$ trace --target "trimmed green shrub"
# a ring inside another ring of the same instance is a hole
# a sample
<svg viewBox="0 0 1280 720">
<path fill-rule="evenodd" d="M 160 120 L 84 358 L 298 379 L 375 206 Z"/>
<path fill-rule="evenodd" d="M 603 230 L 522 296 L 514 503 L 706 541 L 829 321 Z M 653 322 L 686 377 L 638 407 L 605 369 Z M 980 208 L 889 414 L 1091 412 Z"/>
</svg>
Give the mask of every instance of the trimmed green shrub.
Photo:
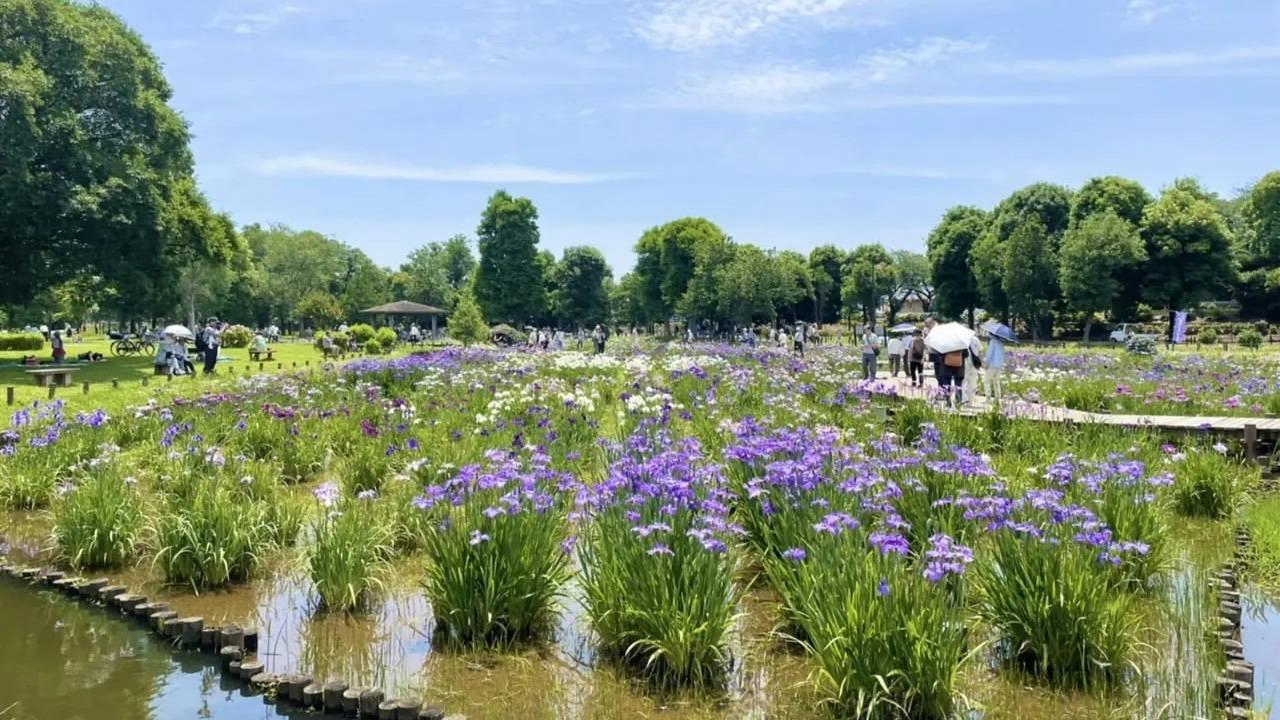
<svg viewBox="0 0 1280 720">
<path fill-rule="evenodd" d="M 36 334 L 18 334 L 0 333 L 0 351 L 38 351 L 43 349 L 45 342 L 43 336 Z"/>
<path fill-rule="evenodd" d="M 234 325 L 227 328 L 221 335 L 221 344 L 223 348 L 238 349 L 247 348 L 252 341 L 253 333 L 250 329 L 242 325 Z"/>
<path fill-rule="evenodd" d="M 356 342 L 362 346 L 366 346 L 375 336 L 375 330 L 370 324 L 359 323 L 349 326 L 348 333 Z"/>
<path fill-rule="evenodd" d="M 382 352 L 388 352 L 393 349 L 398 339 L 395 331 L 387 327 L 382 327 L 377 330 L 373 338 L 381 348 Z"/>
<path fill-rule="evenodd" d="M 1197 333 L 1196 338 L 1196 343 L 1203 345 L 1212 345 L 1217 343 L 1219 338 L 1217 331 L 1212 328 L 1204 328 Z"/>
<path fill-rule="evenodd" d="M 1243 347 L 1254 349 L 1259 349 L 1263 342 L 1262 336 L 1257 330 L 1251 329 L 1247 329 L 1240 333 L 1237 339 L 1238 343 Z"/>
</svg>

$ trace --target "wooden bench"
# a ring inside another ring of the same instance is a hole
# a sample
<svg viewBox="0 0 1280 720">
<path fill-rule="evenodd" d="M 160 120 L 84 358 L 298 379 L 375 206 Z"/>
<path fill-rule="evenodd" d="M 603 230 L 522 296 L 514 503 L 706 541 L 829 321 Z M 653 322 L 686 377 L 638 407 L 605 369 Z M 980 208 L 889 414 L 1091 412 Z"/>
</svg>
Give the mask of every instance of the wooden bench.
<svg viewBox="0 0 1280 720">
<path fill-rule="evenodd" d="M 269 362 L 274 360 L 273 349 L 269 349 L 264 351 L 249 350 L 249 355 L 251 360 L 256 362 L 264 359 L 262 356 L 265 355 L 265 360 Z"/>
<path fill-rule="evenodd" d="M 74 367 L 48 367 L 29 370 L 24 371 L 33 377 L 36 385 L 43 387 L 53 385 L 68 387 L 72 386 L 72 374 L 80 368 Z"/>
</svg>

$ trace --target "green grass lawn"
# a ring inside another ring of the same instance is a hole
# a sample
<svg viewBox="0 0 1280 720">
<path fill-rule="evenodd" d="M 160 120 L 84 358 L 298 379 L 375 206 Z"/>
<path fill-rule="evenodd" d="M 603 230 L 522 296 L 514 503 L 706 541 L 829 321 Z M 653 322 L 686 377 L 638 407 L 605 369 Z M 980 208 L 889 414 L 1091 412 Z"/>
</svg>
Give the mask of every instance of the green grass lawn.
<svg viewBox="0 0 1280 720">
<path fill-rule="evenodd" d="M 110 341 L 102 338 L 90 338 L 83 342 L 66 344 L 69 360 L 85 352 L 102 353 L 106 358 L 100 362 L 69 364 L 78 368 L 73 375 L 74 387 L 56 389 L 56 396 L 69 400 L 84 397 L 83 383 L 88 383 L 91 402 L 101 402 L 103 393 L 113 392 L 112 381 L 118 382 L 119 387 L 140 386 L 145 377 L 152 386 L 162 383 L 182 384 L 215 382 L 217 378 L 206 378 L 199 373 L 194 377 L 155 377 L 153 370 L 154 355 L 115 357 L 110 354 Z M 274 355 L 274 362 L 250 363 L 248 349 L 222 349 L 217 369 L 220 377 L 232 377 L 261 372 L 277 372 L 317 365 L 323 361 L 320 351 L 307 342 L 284 341 L 270 345 Z M 20 361 L 25 355 L 34 355 L 42 362 L 51 362 L 51 353 L 47 345 L 42 351 L 0 351 L 0 386 L 14 387 L 16 404 L 26 404 L 34 400 L 48 397 L 48 389 L 37 386 Z"/>
</svg>

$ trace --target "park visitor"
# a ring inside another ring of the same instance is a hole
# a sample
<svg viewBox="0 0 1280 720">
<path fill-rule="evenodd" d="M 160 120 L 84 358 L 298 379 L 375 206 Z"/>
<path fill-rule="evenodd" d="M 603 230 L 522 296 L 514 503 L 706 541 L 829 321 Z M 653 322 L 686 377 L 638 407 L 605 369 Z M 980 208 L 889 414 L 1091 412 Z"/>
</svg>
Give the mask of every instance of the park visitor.
<svg viewBox="0 0 1280 720">
<path fill-rule="evenodd" d="M 879 339 L 874 332 L 873 326 L 867 325 L 864 329 L 861 340 L 861 351 L 864 380 L 875 380 L 877 373 L 877 358 L 880 348 Z"/>
<path fill-rule="evenodd" d="M 204 330 L 201 334 L 204 348 L 204 372 L 206 375 L 215 373 L 220 342 L 221 326 L 216 317 L 210 317 Z"/>
<path fill-rule="evenodd" d="M 1005 363 L 1005 350 L 1004 343 L 999 336 L 992 334 L 989 338 L 986 356 L 986 392 L 989 400 L 998 403 L 1002 400 L 1002 376 Z"/>
<path fill-rule="evenodd" d="M 978 371 L 983 367 L 982 357 L 983 353 L 979 337 L 975 334 L 970 341 L 965 366 L 965 378 L 963 384 L 963 404 L 971 404 L 977 395 L 977 387 L 982 374 Z"/>
<path fill-rule="evenodd" d="M 805 346 L 807 339 L 808 329 L 806 323 L 802 322 L 798 322 L 795 327 L 794 348 L 795 353 L 803 357 Z"/>
<path fill-rule="evenodd" d="M 935 380 L 940 387 L 942 384 L 942 355 L 929 347 L 927 355 L 931 364 Z M 923 336 L 926 340 L 933 329 L 937 324 L 937 320 L 933 318 L 928 318 L 925 322 L 925 328 Z"/>
<path fill-rule="evenodd" d="M 55 363 L 61 364 L 66 354 L 64 342 L 60 332 L 58 331 L 53 331 L 50 341 L 51 343 L 53 359 Z"/>
<path fill-rule="evenodd" d="M 890 367 L 891 376 L 895 378 L 898 376 L 903 363 L 903 356 L 905 348 L 904 344 L 899 336 L 895 335 L 888 341 L 887 350 Z"/>
<path fill-rule="evenodd" d="M 906 344 L 906 356 L 907 372 L 913 387 L 922 387 L 924 382 L 923 373 L 923 365 L 927 350 L 924 340 L 919 331 L 915 330 Z"/>
</svg>

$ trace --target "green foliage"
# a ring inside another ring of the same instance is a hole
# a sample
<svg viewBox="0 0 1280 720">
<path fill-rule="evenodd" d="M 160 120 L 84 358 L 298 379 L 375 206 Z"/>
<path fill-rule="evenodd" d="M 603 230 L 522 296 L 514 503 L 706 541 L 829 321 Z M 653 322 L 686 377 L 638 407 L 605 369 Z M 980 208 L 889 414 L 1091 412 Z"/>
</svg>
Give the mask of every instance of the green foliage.
<svg viewBox="0 0 1280 720">
<path fill-rule="evenodd" d="M 466 293 L 459 300 L 453 315 L 449 320 L 448 329 L 450 336 L 466 345 L 474 343 L 483 342 L 488 339 L 489 331 L 486 325 L 485 320 L 477 303 L 470 293 Z M 523 341 L 523 333 L 516 331 L 510 334 L 513 340 Z"/>
<path fill-rule="evenodd" d="M 1051 543 L 1004 528 L 991 536 L 975 564 L 974 587 L 980 614 L 1000 635 L 1003 658 L 1013 666 L 1056 684 L 1070 686 L 1110 685 L 1126 674 L 1135 658 L 1134 653 L 1138 623 L 1132 598 L 1119 590 L 1108 578 L 1108 567 L 1099 562 L 1098 551 L 1064 537 Z"/>
<path fill-rule="evenodd" d="M 388 353 L 394 348 L 398 340 L 396 332 L 388 327 L 380 327 L 377 331 L 372 339 L 382 353 Z"/>
<path fill-rule="evenodd" d="M 701 246 L 725 246 L 729 241 L 728 236 L 715 224 L 704 218 L 686 217 L 646 230 L 635 246 L 637 260 L 634 272 L 639 286 L 639 315 L 645 322 L 665 322 L 678 313 L 680 304 L 684 300 L 697 267 L 696 259 Z"/>
<path fill-rule="evenodd" d="M 1249 231 L 1248 246 L 1251 252 L 1273 264 L 1280 260 L 1280 171 L 1269 173 L 1257 181 L 1247 194 L 1243 213 Z"/>
<path fill-rule="evenodd" d="M 1280 495 L 1268 494 L 1260 498 L 1257 503 L 1249 507 L 1246 517 L 1246 523 L 1250 536 L 1251 569 L 1273 586 L 1280 581 Z"/>
<path fill-rule="evenodd" d="M 12 334 L 0 333 L 0 351 L 39 351 L 44 348 L 45 340 L 40 334 Z"/>
<path fill-rule="evenodd" d="M 819 315 L 813 319 L 821 323 L 835 322 L 839 320 L 841 312 L 844 275 L 845 255 L 843 251 L 833 245 L 824 245 L 813 249 L 808 257 L 814 284 L 816 306 Z"/>
<path fill-rule="evenodd" d="M 337 298 L 342 310 L 344 318 L 355 318 L 365 309 L 383 304 L 391 300 L 390 276 L 386 270 L 378 266 L 360 250 L 350 249 L 347 254 L 346 263 L 347 269 L 339 281 L 341 288 Z"/>
<path fill-rule="evenodd" d="M 693 514 L 686 511 L 663 517 L 656 503 L 651 502 L 638 509 L 642 517 L 634 522 L 625 516 L 632 506 L 615 502 L 592 520 L 579 544 L 586 612 L 601 643 L 602 650 L 659 687 L 714 687 L 723 679 L 730 662 L 728 640 L 736 618 L 741 592 L 733 582 L 737 563 L 733 555 L 706 550 L 696 536 Z M 670 525 L 671 533 L 662 533 L 661 541 L 671 554 L 652 555 L 653 540 L 638 539 L 633 527 L 653 523 Z"/>
<path fill-rule="evenodd" d="M 533 202 L 526 198 L 517 198 L 500 189 L 490 197 L 477 231 L 480 258 L 475 277 L 474 289 L 475 297 L 487 318 L 518 323 L 541 317 L 546 307 L 546 291 L 541 267 L 537 261 L 540 235 L 537 223 L 538 214 Z"/>
<path fill-rule="evenodd" d="M 263 551 L 269 548 L 272 531 L 262 507 L 256 503 L 247 503 L 224 482 L 198 482 L 192 490 L 172 496 L 156 517 L 154 531 L 157 549 L 154 564 L 159 566 L 165 579 L 170 582 L 190 585 L 196 590 L 219 587 L 248 578 L 261 561 Z"/>
<path fill-rule="evenodd" d="M 937 720 L 951 718 L 957 705 L 959 672 L 970 642 L 958 607 L 953 605 L 944 585 L 933 585 L 903 559 L 873 550 L 860 533 L 846 532 L 833 538 L 815 536 L 806 549 L 807 557 L 800 562 L 774 558 L 766 562 L 768 576 L 782 597 L 786 616 L 796 625 L 815 670 L 811 677 L 825 705 L 835 717 L 878 719 L 906 717 Z"/>
<path fill-rule="evenodd" d="M 864 320 L 872 322 L 883 298 L 895 288 L 897 278 L 892 259 L 884 248 L 879 244 L 859 246 L 850 253 L 845 271 L 845 280 L 842 291 L 844 295 L 842 300 L 845 311 L 851 315 L 860 312 Z"/>
<path fill-rule="evenodd" d="M 1014 227 L 1004 244 L 1004 266 L 1002 276 L 1002 286 L 1010 311 L 1014 317 L 1021 318 L 1031 327 L 1033 337 L 1038 337 L 1042 326 L 1049 317 L 1052 302 L 1056 299 L 1058 262 L 1052 242 L 1043 225 L 1033 219 Z"/>
<path fill-rule="evenodd" d="M 564 249 L 561 260 L 555 265 L 553 272 L 553 289 L 550 300 L 553 314 L 561 328 L 590 327 L 608 320 L 609 300 L 605 285 L 613 276 L 602 253 L 593 247 L 578 246 Z"/>
<path fill-rule="evenodd" d="M 253 331 L 242 325 L 233 325 L 224 330 L 220 337 L 222 347 L 230 349 L 234 349 L 247 348 L 251 342 L 253 337 Z"/>
<path fill-rule="evenodd" d="M 1243 331 L 1237 336 L 1237 342 L 1243 347 L 1256 350 L 1262 346 L 1263 342 L 1263 336 L 1256 330 L 1251 328 Z"/>
<path fill-rule="evenodd" d="M 1089 315 L 1109 310 L 1115 305 L 1132 273 L 1146 260 L 1146 251 L 1135 227 L 1119 217 L 1108 207 L 1073 224 L 1064 237 L 1061 249 L 1059 275 L 1064 299 L 1071 310 Z"/>
<path fill-rule="evenodd" d="M 980 302 L 979 289 L 975 275 L 972 253 L 977 242 L 986 234 L 988 219 L 986 212 L 973 207 L 958 206 L 948 210 L 938 225 L 929 235 L 927 243 L 930 274 L 936 297 L 936 307 L 946 317 L 958 317 L 967 312 L 971 314 Z"/>
<path fill-rule="evenodd" d="M 351 339 L 362 346 L 366 345 L 370 341 L 374 339 L 375 335 L 375 330 L 370 324 L 358 323 L 349 326 L 347 333 Z"/>
<path fill-rule="evenodd" d="M 294 314 L 306 327 L 327 329 L 338 325 L 345 317 L 344 311 L 335 297 L 324 291 L 313 291 L 302 298 L 293 309 Z"/>
<path fill-rule="evenodd" d="M 1070 212 L 1070 226 L 1075 227 L 1096 214 L 1110 212 L 1134 228 L 1141 224 L 1145 208 L 1153 199 L 1137 181 L 1115 176 L 1104 176 L 1090 179 L 1076 192 Z"/>
<path fill-rule="evenodd" d="M 1251 483 L 1248 471 L 1227 457 L 1225 449 L 1220 446 L 1216 449 L 1207 447 L 1193 447 L 1174 456 L 1174 481 L 1171 494 L 1174 507 L 1178 513 L 1187 516 L 1218 518 L 1230 517 L 1243 501 L 1246 490 Z M 1256 483 L 1256 470 L 1252 479 Z"/>
<path fill-rule="evenodd" d="M 393 553 L 391 530 L 372 499 L 354 499 L 342 503 L 334 510 L 322 509 L 322 515 L 315 529 L 315 539 L 308 556 L 309 574 L 323 609 L 338 612 L 354 610 L 363 607 L 373 594 L 382 588 L 387 560 Z"/>
<path fill-rule="evenodd" d="M 141 501 L 135 488 L 136 479 L 123 477 L 109 464 L 86 474 L 77 485 L 66 485 L 66 492 L 54 506 L 54 525 L 52 531 L 55 551 L 62 561 L 74 570 L 89 570 L 124 566 L 133 559 L 144 525 Z"/>
<path fill-rule="evenodd" d="M 1217 331 L 1210 327 L 1200 329 L 1195 338 L 1197 343 L 1201 345 L 1214 345 L 1219 341 L 1219 337 Z"/>
<path fill-rule="evenodd" d="M 423 551 L 427 564 L 424 586 L 445 645 L 456 647 L 504 646 L 545 637 L 552 627 L 557 610 L 556 600 L 569 574 L 569 558 L 561 546 L 567 536 L 567 522 L 562 507 L 536 512 L 526 507 L 515 513 L 503 512 L 489 518 L 484 511 L 503 504 L 499 499 L 506 491 L 499 486 L 492 489 L 475 488 L 461 504 L 439 503 L 427 511 L 433 531 L 424 538 Z"/>
<path fill-rule="evenodd" d="M 0 288 L 0 303 L 26 303 L 40 290 L 80 275 L 105 277 L 133 301 L 146 300 L 157 283 L 176 276 L 169 261 L 185 251 L 208 256 L 207 235 L 190 244 L 187 209 L 202 217 L 195 225 L 202 236 L 216 224 L 220 233 L 230 226 L 213 217 L 194 186 L 186 123 L 168 103 L 171 93 L 159 63 L 139 37 L 105 7 L 57 0 L 30 0 L 0 4 L 0 106 L 3 110 L 4 142 L 0 144 L 0 167 L 6 168 L 0 200 L 0 264 L 7 280 Z"/>
<path fill-rule="evenodd" d="M 1232 256 L 1230 231 L 1218 208 L 1194 182 L 1181 181 L 1166 189 L 1157 201 L 1148 206 L 1144 214 L 1142 233 L 1148 252 L 1146 293 L 1154 303 L 1171 308 L 1184 307 L 1209 297 L 1236 277 L 1236 270 Z"/>
<path fill-rule="evenodd" d="M 404 278 L 399 295 L 409 300 L 448 309 L 453 308 L 459 295 L 470 281 L 475 272 L 477 263 L 466 235 L 455 235 L 443 243 L 433 242 L 414 251 L 399 269 Z"/>
</svg>

